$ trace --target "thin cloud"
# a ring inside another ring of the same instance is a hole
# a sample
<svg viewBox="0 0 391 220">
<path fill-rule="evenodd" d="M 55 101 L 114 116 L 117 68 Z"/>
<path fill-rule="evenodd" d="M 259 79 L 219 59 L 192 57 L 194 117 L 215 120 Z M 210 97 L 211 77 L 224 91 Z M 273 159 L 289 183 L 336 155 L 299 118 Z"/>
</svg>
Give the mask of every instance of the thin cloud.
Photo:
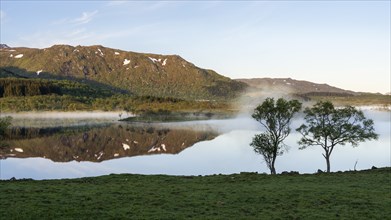
<svg viewBox="0 0 391 220">
<path fill-rule="evenodd" d="M 60 20 L 54 21 L 53 20 L 52 25 L 58 25 L 67 24 L 80 25 L 89 23 L 98 12 L 98 10 L 94 10 L 96 11 L 88 12 L 83 12 L 81 16 L 73 19 L 68 18 L 64 18 Z"/>
<path fill-rule="evenodd" d="M 127 3 L 127 1 L 117 0 L 111 0 L 108 4 L 107 2 L 107 6 L 117 6 L 122 5 L 126 3 Z"/>
<path fill-rule="evenodd" d="M 49 47 L 56 44 L 81 45 L 88 45 L 92 43 L 98 43 L 96 42 L 91 42 L 91 38 L 92 39 L 96 38 L 96 34 L 92 32 L 88 32 L 83 29 L 75 29 L 77 30 L 65 31 L 53 31 L 37 32 L 33 34 L 26 36 L 20 37 L 13 42 L 11 41 L 12 45 L 19 45 L 36 48 L 44 48 Z"/>
<path fill-rule="evenodd" d="M 73 23 L 77 25 L 79 25 L 89 23 L 98 12 L 96 9 L 95 11 L 91 12 L 83 12 L 81 17 L 74 19 L 73 19 L 71 23 Z"/>
<path fill-rule="evenodd" d="M 102 31 L 95 32 L 81 26 L 76 26 L 72 28 L 68 29 L 68 28 L 57 30 L 59 29 L 54 30 L 40 31 L 27 35 L 15 39 L 9 44 L 37 48 L 46 48 L 56 44 L 81 45 L 85 45 L 104 44 L 111 41 L 117 41 L 120 39 L 128 38 L 137 35 L 141 33 L 148 33 L 152 30 L 156 29 L 159 24 L 150 24 L 144 25 L 136 26 L 119 31 Z"/>
</svg>

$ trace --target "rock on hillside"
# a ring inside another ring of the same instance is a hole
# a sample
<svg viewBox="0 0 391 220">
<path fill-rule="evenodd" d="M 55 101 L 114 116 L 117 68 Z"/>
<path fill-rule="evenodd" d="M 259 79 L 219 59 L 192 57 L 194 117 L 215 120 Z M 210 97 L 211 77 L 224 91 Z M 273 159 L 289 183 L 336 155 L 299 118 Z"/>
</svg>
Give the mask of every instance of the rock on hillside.
<svg viewBox="0 0 391 220">
<path fill-rule="evenodd" d="M 187 61 L 177 55 L 166 55 L 139 53 L 126 51 L 99 46 L 83 46 L 55 45 L 49 48 L 42 49 L 24 48 L 0 49 L 0 56 L 1 62 L 0 67 L 2 71 L 15 76 L 33 78 L 57 78 L 72 79 L 87 82 L 95 82 L 122 90 L 136 95 L 149 96 L 172 97 L 186 99 L 224 99 L 234 97 L 246 87 L 245 83 L 234 81 L 211 70 L 202 69 Z"/>
</svg>

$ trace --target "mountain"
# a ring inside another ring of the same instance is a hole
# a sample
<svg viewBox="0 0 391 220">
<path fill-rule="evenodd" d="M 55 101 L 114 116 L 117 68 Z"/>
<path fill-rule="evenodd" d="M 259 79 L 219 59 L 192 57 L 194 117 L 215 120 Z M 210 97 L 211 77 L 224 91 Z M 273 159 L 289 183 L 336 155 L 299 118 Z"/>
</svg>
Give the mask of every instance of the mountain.
<svg viewBox="0 0 391 220">
<path fill-rule="evenodd" d="M 57 79 L 65 79 L 88 83 L 96 83 L 124 93 L 133 94 L 137 96 L 146 96 L 169 97 L 193 100 L 225 99 L 234 97 L 246 88 L 245 84 L 220 75 L 212 70 L 202 69 L 189 62 L 177 55 L 166 55 L 131 52 L 99 46 L 83 46 L 55 45 L 49 48 L 39 49 L 21 47 L 17 48 L 0 48 L 0 77 L 11 77 Z"/>
<path fill-rule="evenodd" d="M 289 78 L 254 78 L 252 79 L 235 79 L 236 81 L 246 83 L 249 87 L 250 92 L 272 93 L 287 94 L 303 96 L 311 96 L 315 95 L 324 96 L 351 96 L 361 94 L 359 93 L 342 89 L 325 84 L 319 84 L 307 81 L 296 80 Z"/>
<path fill-rule="evenodd" d="M 0 49 L 9 49 L 12 47 L 10 47 L 6 44 L 0 44 Z"/>
</svg>

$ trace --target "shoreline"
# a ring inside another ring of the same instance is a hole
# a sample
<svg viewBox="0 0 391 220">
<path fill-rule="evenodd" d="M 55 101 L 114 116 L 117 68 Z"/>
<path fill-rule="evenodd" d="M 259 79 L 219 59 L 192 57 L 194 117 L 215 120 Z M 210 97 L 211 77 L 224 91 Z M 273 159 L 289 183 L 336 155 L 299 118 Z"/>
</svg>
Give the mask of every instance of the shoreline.
<svg viewBox="0 0 391 220">
<path fill-rule="evenodd" d="M 0 116 L 4 117 L 5 116 L 10 116 L 15 119 L 25 118 L 44 119 L 57 119 L 61 118 L 68 119 L 66 118 L 73 119 L 81 119 L 96 118 L 119 119 L 125 117 L 129 117 L 134 116 L 133 114 L 128 112 L 122 111 L 33 111 L 29 112 L 12 112 L 0 113 Z"/>
</svg>

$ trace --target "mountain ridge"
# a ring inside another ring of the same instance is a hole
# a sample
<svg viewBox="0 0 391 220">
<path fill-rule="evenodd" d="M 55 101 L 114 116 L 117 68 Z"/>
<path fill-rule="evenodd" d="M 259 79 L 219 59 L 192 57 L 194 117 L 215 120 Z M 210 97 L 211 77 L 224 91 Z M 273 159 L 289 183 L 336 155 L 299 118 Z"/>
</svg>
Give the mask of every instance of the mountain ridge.
<svg viewBox="0 0 391 220">
<path fill-rule="evenodd" d="M 304 80 L 298 80 L 290 78 L 270 78 L 267 77 L 263 78 L 259 78 L 243 79 L 245 78 L 237 79 L 233 80 L 245 83 L 249 86 L 250 90 L 257 91 L 263 91 L 265 92 L 271 88 L 275 91 L 278 90 L 278 92 L 283 93 L 297 95 L 310 95 L 308 94 L 317 95 L 315 94 L 321 95 L 352 96 L 357 95 L 361 94 L 361 93 L 343 89 L 326 84 L 316 83 Z"/>
<path fill-rule="evenodd" d="M 6 44 L 0 44 L 0 49 L 10 49 L 11 47 Z"/>
<path fill-rule="evenodd" d="M 127 51 L 105 47 L 100 45 L 85 46 L 55 45 L 43 49 L 22 47 L 0 48 L 0 97 L 10 97 L 2 100 L 2 106 L 8 106 L 8 110 L 15 109 L 15 101 L 24 106 L 16 109 L 27 110 L 34 109 L 39 110 L 52 108 L 52 104 L 61 103 L 54 109 L 65 108 L 69 110 L 76 109 L 97 109 L 104 110 L 124 108 L 133 109 L 137 106 L 137 111 L 149 110 L 150 106 L 144 104 L 154 101 L 155 110 L 164 109 L 177 104 L 169 110 L 178 109 L 192 109 L 195 105 L 199 109 L 207 106 L 207 110 L 232 106 L 235 110 L 238 100 L 248 100 L 254 103 L 261 101 L 265 97 L 283 97 L 287 96 L 306 101 L 313 100 L 330 100 L 344 104 L 390 104 L 389 96 L 351 91 L 324 84 L 288 78 L 273 78 L 233 79 L 223 76 L 212 70 L 201 68 L 177 55 L 167 55 Z M 39 105 L 31 100 L 47 100 L 46 105 Z M 17 96 L 32 96 L 23 100 Z"/>
<path fill-rule="evenodd" d="M 187 61 L 178 55 L 168 55 L 145 53 L 141 53 L 110 48 L 99 45 L 85 46 L 54 45 L 50 47 L 41 49 L 21 47 L 7 48 L 0 49 L 0 57 L 1 61 L 0 66 L 3 72 L 10 72 L 20 77 L 35 78 L 61 78 L 66 79 L 89 80 L 104 84 L 120 89 L 125 90 L 132 94 L 140 96 L 147 95 L 166 97 L 182 98 L 194 100 L 224 99 L 235 97 L 247 86 L 243 83 L 234 81 L 229 78 L 219 74 L 212 70 L 200 68 L 192 63 Z"/>
</svg>

